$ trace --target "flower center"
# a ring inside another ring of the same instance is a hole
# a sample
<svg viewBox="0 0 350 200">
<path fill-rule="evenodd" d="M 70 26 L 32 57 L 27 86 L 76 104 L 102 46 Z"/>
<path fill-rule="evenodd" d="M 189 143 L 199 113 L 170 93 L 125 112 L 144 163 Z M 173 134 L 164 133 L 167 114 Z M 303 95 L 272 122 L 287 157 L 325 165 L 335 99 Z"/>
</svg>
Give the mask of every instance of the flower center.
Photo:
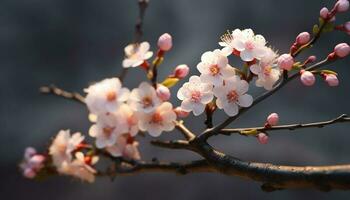
<svg viewBox="0 0 350 200">
<path fill-rule="evenodd" d="M 201 93 L 198 91 L 193 91 L 191 95 L 191 100 L 194 102 L 199 102 L 201 99 Z"/>
<path fill-rule="evenodd" d="M 154 123 L 158 123 L 162 122 L 163 118 L 162 117 L 160 114 L 161 113 L 157 113 L 157 112 L 153 114 L 152 117 L 151 122 Z"/>
<path fill-rule="evenodd" d="M 151 98 L 147 96 L 143 98 L 142 101 L 143 107 L 146 108 L 153 105 L 153 103 L 152 98 Z"/>
<path fill-rule="evenodd" d="M 106 137 L 110 137 L 112 133 L 115 128 L 113 127 L 104 127 L 103 130 L 103 132 Z"/>
<path fill-rule="evenodd" d="M 227 95 L 227 99 L 229 103 L 236 102 L 237 101 L 239 96 L 238 95 L 236 91 L 234 90 L 230 91 Z"/>
<path fill-rule="evenodd" d="M 245 44 L 246 49 L 251 50 L 255 49 L 254 48 L 254 43 L 251 41 L 247 41 Z"/>
<path fill-rule="evenodd" d="M 111 102 L 116 100 L 117 96 L 116 92 L 114 91 L 109 91 L 106 95 L 107 101 Z"/>
<path fill-rule="evenodd" d="M 215 76 L 216 75 L 220 72 L 220 67 L 219 69 L 218 65 L 211 65 L 209 69 L 211 74 L 211 75 Z"/>
<path fill-rule="evenodd" d="M 263 75 L 269 76 L 271 72 L 272 68 L 270 66 L 266 66 L 268 67 L 265 67 L 263 73 L 265 74 Z"/>
</svg>

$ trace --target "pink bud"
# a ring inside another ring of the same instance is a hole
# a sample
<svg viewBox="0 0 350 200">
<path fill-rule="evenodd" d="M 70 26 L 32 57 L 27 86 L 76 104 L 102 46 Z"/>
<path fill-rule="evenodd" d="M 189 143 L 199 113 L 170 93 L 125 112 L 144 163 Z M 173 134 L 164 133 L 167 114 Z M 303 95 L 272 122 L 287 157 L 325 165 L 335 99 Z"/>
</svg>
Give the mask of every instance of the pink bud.
<svg viewBox="0 0 350 200">
<path fill-rule="evenodd" d="M 327 19 L 329 12 L 328 8 L 324 7 L 320 10 L 320 17 L 324 19 Z"/>
<path fill-rule="evenodd" d="M 334 49 L 335 55 L 341 58 L 343 58 L 349 55 L 350 51 L 350 48 L 348 44 L 346 43 L 341 43 L 337 45 L 336 45 Z"/>
<path fill-rule="evenodd" d="M 25 151 L 24 155 L 25 159 L 30 159 L 32 156 L 36 154 L 36 150 L 32 147 L 27 147 L 25 150 Z"/>
<path fill-rule="evenodd" d="M 40 169 L 43 165 L 43 163 L 45 159 L 46 158 L 42 155 L 34 155 L 34 156 L 30 158 L 29 163 L 32 167 L 36 169 Z"/>
<path fill-rule="evenodd" d="M 267 118 L 267 123 L 271 126 L 276 126 L 278 124 L 279 118 L 278 114 L 276 113 L 271 113 Z"/>
<path fill-rule="evenodd" d="M 185 111 L 180 107 L 176 107 L 174 110 L 174 111 L 178 117 L 183 118 L 187 117 L 189 114 L 190 113 Z"/>
<path fill-rule="evenodd" d="M 280 56 L 277 60 L 278 64 L 280 68 L 288 71 L 292 69 L 294 62 L 294 61 L 293 57 L 289 54 L 284 54 Z"/>
<path fill-rule="evenodd" d="M 313 55 L 314 56 L 309 56 L 307 60 L 308 60 L 308 63 L 311 63 L 316 61 L 317 57 Z"/>
<path fill-rule="evenodd" d="M 350 21 L 349 21 L 345 23 L 344 22 L 344 27 L 345 31 L 349 34 L 350 30 Z"/>
<path fill-rule="evenodd" d="M 296 39 L 296 43 L 300 45 L 303 45 L 309 42 L 310 40 L 310 34 L 307 32 L 303 32 L 299 34 Z"/>
<path fill-rule="evenodd" d="M 166 33 L 165 33 L 159 37 L 158 42 L 158 46 L 160 50 L 165 51 L 169 51 L 172 47 L 172 36 L 170 34 Z"/>
<path fill-rule="evenodd" d="M 339 81 L 336 75 L 332 74 L 326 74 L 325 76 L 325 80 L 328 84 L 328 85 L 332 87 L 337 86 L 339 85 Z"/>
<path fill-rule="evenodd" d="M 339 12 L 346 12 L 349 8 L 349 1 L 347 0 L 338 0 L 335 5 L 336 11 Z"/>
<path fill-rule="evenodd" d="M 306 86 L 310 86 L 314 85 L 315 81 L 315 77 L 314 74 L 309 71 L 301 70 L 301 82 Z"/>
<path fill-rule="evenodd" d="M 268 142 L 268 135 L 267 135 L 264 133 L 259 133 L 257 136 L 259 143 L 263 144 L 267 144 Z"/>
<path fill-rule="evenodd" d="M 157 87 L 156 91 L 157 95 L 161 100 L 165 101 L 169 100 L 169 99 L 171 95 L 170 90 L 166 87 L 164 85 L 158 84 Z"/>
<path fill-rule="evenodd" d="M 30 168 L 26 168 L 23 173 L 23 175 L 27 178 L 31 179 L 35 177 L 36 176 L 36 172 L 32 169 Z"/>
<path fill-rule="evenodd" d="M 175 69 L 174 72 L 174 76 L 179 79 L 182 79 L 188 75 L 189 71 L 189 67 L 187 65 L 183 64 L 182 65 L 178 65 Z"/>
</svg>

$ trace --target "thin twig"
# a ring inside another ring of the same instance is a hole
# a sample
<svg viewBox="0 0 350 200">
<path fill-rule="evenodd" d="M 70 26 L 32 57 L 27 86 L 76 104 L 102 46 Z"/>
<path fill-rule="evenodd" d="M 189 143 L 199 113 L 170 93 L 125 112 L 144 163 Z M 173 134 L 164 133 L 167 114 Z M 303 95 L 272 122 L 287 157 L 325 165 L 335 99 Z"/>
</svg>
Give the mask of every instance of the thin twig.
<svg viewBox="0 0 350 200">
<path fill-rule="evenodd" d="M 350 122 L 350 117 L 347 117 L 347 115 L 343 114 L 337 117 L 337 118 L 326 121 L 322 121 L 310 123 L 305 123 L 293 124 L 283 125 L 268 127 L 256 127 L 246 128 L 228 129 L 224 129 L 219 132 L 219 133 L 224 135 L 228 135 L 236 133 L 247 136 L 252 135 L 248 133 L 251 130 L 255 130 L 258 132 L 263 132 L 268 131 L 268 132 L 272 131 L 281 130 L 294 130 L 299 129 L 316 127 L 321 128 L 325 126 L 337 123 L 348 122 Z"/>
<path fill-rule="evenodd" d="M 193 133 L 184 125 L 182 120 L 180 121 L 175 121 L 175 128 L 177 128 L 184 136 L 187 140 L 191 140 L 195 138 L 196 137 L 194 133 Z"/>
<path fill-rule="evenodd" d="M 43 86 L 39 89 L 40 93 L 47 94 L 49 94 L 59 96 L 64 98 L 67 99 L 73 100 L 80 103 L 85 104 L 85 98 L 80 94 L 76 92 L 69 92 L 59 88 L 53 85 L 49 85 L 51 86 Z"/>
<path fill-rule="evenodd" d="M 150 0 L 139 0 L 138 3 L 139 11 L 139 15 L 136 22 L 135 27 L 134 39 L 133 43 L 137 44 L 141 42 L 141 40 L 143 33 L 143 24 L 146 8 L 148 7 L 149 1 Z M 127 74 L 128 70 L 128 68 L 123 68 L 121 74 L 118 76 L 121 82 L 124 80 Z"/>
</svg>

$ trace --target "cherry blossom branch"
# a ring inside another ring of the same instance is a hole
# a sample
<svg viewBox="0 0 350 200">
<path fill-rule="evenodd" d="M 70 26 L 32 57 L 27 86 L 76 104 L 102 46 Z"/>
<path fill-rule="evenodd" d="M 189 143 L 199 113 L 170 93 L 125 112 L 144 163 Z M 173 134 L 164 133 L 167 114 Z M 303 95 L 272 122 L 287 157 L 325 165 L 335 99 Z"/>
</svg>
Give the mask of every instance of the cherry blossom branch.
<svg viewBox="0 0 350 200">
<path fill-rule="evenodd" d="M 289 76 L 287 71 L 284 71 L 283 76 L 283 77 L 279 83 L 271 90 L 264 93 L 255 99 L 251 106 L 246 108 L 240 108 L 239 114 L 235 115 L 237 116 L 230 117 L 220 124 L 212 128 L 205 131 L 198 137 L 202 139 L 202 140 L 206 140 L 210 137 L 214 135 L 217 135 L 219 131 L 227 126 L 239 117 L 244 113 L 252 108 L 256 105 L 263 101 L 278 91 L 285 86 L 285 85 L 299 76 L 299 73 L 294 73 L 293 75 Z M 315 70 L 321 67 L 334 61 L 335 60 L 329 60 L 328 57 L 327 58 L 305 69 L 306 71 L 310 71 Z"/>
<path fill-rule="evenodd" d="M 116 167 L 114 171 L 109 172 L 105 173 L 103 172 L 99 172 L 99 176 L 112 176 L 130 175 L 134 175 L 140 173 L 154 172 L 175 173 L 180 175 L 184 175 L 189 173 L 210 172 L 215 172 L 216 170 L 209 165 L 206 160 L 196 160 L 194 161 L 180 163 L 182 162 L 153 162 L 137 161 L 135 165 L 130 166 L 120 166 Z"/>
<path fill-rule="evenodd" d="M 40 93 L 45 94 L 49 94 L 62 97 L 66 99 L 74 100 L 75 101 L 80 103 L 85 104 L 85 98 L 80 94 L 76 92 L 69 92 L 57 87 L 53 85 L 49 85 L 51 86 L 44 86 L 39 89 Z"/>
<path fill-rule="evenodd" d="M 265 191 L 273 191 L 282 189 L 297 188 L 314 188 L 326 191 L 333 189 L 350 189 L 350 165 L 315 166 L 291 166 L 275 165 L 268 163 L 263 163 L 247 162 L 225 154 L 214 149 L 205 141 L 198 140 L 192 144 L 196 146 L 197 150 L 208 162 L 211 165 L 223 174 L 245 178 L 263 183 L 262 188 Z"/>
<path fill-rule="evenodd" d="M 350 117 L 347 117 L 347 115 L 343 114 L 336 118 L 326 121 L 322 121 L 310 123 L 305 123 L 293 124 L 283 125 L 268 127 L 256 127 L 246 128 L 228 129 L 224 129 L 220 131 L 220 134 L 227 135 L 233 134 L 236 133 L 247 136 L 251 135 L 253 134 L 249 134 L 250 129 L 251 130 L 256 130 L 256 133 L 260 132 L 282 130 L 294 130 L 299 129 L 316 127 L 321 128 L 325 127 L 325 126 L 337 123 L 350 122 Z"/>
<path fill-rule="evenodd" d="M 173 149 L 184 149 L 193 150 L 193 149 L 189 142 L 184 140 L 176 140 L 166 141 L 154 140 L 150 142 L 152 143 L 151 144 L 155 146 L 164 148 Z"/>
<path fill-rule="evenodd" d="M 193 133 L 184 125 L 182 120 L 180 121 L 175 121 L 175 126 L 184 136 L 187 140 L 191 140 L 195 138 L 196 137 L 194 133 Z"/>
<path fill-rule="evenodd" d="M 135 27 L 134 39 L 134 43 L 139 43 L 141 39 L 143 34 L 143 29 L 142 31 L 143 25 L 143 24 L 146 8 L 148 7 L 149 1 L 150 0 L 140 0 L 138 1 L 139 11 L 139 15 L 136 22 Z M 120 81 L 123 82 L 124 79 L 127 74 L 128 70 L 128 68 L 123 68 L 121 73 L 119 76 Z"/>
</svg>

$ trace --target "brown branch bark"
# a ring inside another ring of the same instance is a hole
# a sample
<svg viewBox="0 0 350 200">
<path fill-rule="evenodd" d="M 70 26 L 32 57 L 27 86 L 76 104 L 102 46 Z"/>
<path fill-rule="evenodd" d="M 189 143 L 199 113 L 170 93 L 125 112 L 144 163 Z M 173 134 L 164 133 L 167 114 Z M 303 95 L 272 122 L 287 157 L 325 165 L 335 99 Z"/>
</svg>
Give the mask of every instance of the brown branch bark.
<svg viewBox="0 0 350 200">
<path fill-rule="evenodd" d="M 271 191 L 283 189 L 298 188 L 315 188 L 324 191 L 328 191 L 334 189 L 342 189 L 346 190 L 350 189 L 350 165 L 315 166 L 291 166 L 275 165 L 268 163 L 247 162 L 225 154 L 213 149 L 209 144 L 204 141 L 196 141 L 195 145 L 198 153 L 206 159 L 210 165 L 220 172 L 227 175 L 240 177 L 256 181 L 263 183 L 262 188 L 265 191 Z"/>
<path fill-rule="evenodd" d="M 350 117 L 347 117 L 347 115 L 343 114 L 336 118 L 329 120 L 310 123 L 303 123 L 293 124 L 283 125 L 268 127 L 255 127 L 245 128 L 227 129 L 223 129 L 218 133 L 225 135 L 230 135 L 236 133 L 247 136 L 250 135 L 247 131 L 251 130 L 255 130 L 258 132 L 264 132 L 268 131 L 269 132 L 279 130 L 292 130 L 315 127 L 320 128 L 333 124 L 337 123 L 350 122 Z"/>
<path fill-rule="evenodd" d="M 76 92 L 69 92 L 57 87 L 53 85 L 49 86 L 44 86 L 39 89 L 40 93 L 44 94 L 48 94 L 63 97 L 61 98 L 69 99 L 75 101 L 79 103 L 85 104 L 85 98 L 80 94 Z"/>
<path fill-rule="evenodd" d="M 183 135 L 187 140 L 191 140 L 195 138 L 196 137 L 195 134 L 190 131 L 183 123 L 183 121 L 175 121 L 175 128 L 177 128 Z"/>
<path fill-rule="evenodd" d="M 125 165 L 117 166 L 113 172 L 101 173 L 101 172 L 97 175 L 103 176 L 107 175 L 110 176 L 133 175 L 140 173 L 158 172 L 167 173 L 175 173 L 180 175 L 184 175 L 190 173 L 216 172 L 214 171 L 217 171 L 209 165 L 206 160 L 195 160 L 197 161 L 186 162 L 180 163 L 182 162 L 151 162 L 139 161 L 134 165 Z"/>
</svg>

